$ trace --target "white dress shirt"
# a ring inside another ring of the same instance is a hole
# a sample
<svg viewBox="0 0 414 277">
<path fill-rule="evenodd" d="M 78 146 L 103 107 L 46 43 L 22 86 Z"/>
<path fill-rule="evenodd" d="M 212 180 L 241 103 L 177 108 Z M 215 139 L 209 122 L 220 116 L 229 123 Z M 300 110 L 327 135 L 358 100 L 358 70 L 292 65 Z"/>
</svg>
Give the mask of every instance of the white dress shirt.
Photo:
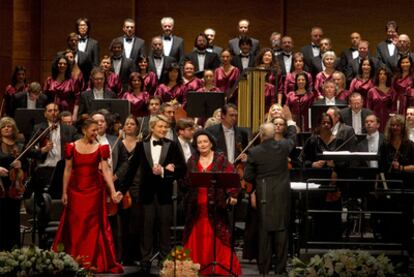
<svg viewBox="0 0 414 277">
<path fill-rule="evenodd" d="M 88 40 L 86 37 L 84 41 L 79 38 L 78 46 L 78 50 L 82 52 L 85 52 L 86 50 L 86 48 Z"/>
<path fill-rule="evenodd" d="M 337 122 L 331 129 L 333 135 L 336 136 L 339 130 L 340 122 Z"/>
<path fill-rule="evenodd" d="M 233 163 L 235 158 L 235 135 L 234 128 L 227 128 L 223 125 L 222 124 L 224 134 L 227 151 L 227 157 L 229 161 L 229 162 Z"/>
<path fill-rule="evenodd" d="M 173 37 L 172 35 L 170 40 L 165 40 L 163 36 L 163 50 L 165 56 L 169 56 L 171 52 L 173 43 Z"/>
<path fill-rule="evenodd" d="M 124 44 L 124 50 L 125 56 L 126 58 L 130 58 L 133 46 L 134 40 L 134 39 L 133 37 L 131 41 L 127 41 L 125 37 L 124 36 L 124 41 L 123 46 Z"/>
<path fill-rule="evenodd" d="M 378 153 L 379 139 L 379 132 L 377 131 L 371 135 L 367 135 L 368 147 L 368 152 L 377 153 Z M 372 160 L 370 161 L 369 162 L 369 167 L 374 168 L 378 168 L 378 161 L 376 160 Z"/>
<path fill-rule="evenodd" d="M 390 57 L 391 56 L 393 56 L 395 52 L 396 47 L 394 43 L 390 42 L 391 43 L 387 43 L 387 45 Z"/>
<path fill-rule="evenodd" d="M 313 56 L 316 57 L 320 55 L 320 48 L 318 47 L 313 47 L 313 43 L 312 46 L 312 48 Z"/>
<path fill-rule="evenodd" d="M 241 59 L 242 67 L 243 69 L 247 68 L 249 64 L 249 60 L 250 58 L 249 56 L 245 57 L 242 56 Z"/>
<path fill-rule="evenodd" d="M 335 97 L 333 97 L 330 99 L 329 99 L 325 97 L 325 104 L 328 105 L 336 105 Z"/>
<path fill-rule="evenodd" d="M 122 58 L 120 59 L 116 59 L 118 60 L 114 59 L 113 58 L 112 63 L 114 70 L 114 71 L 119 77 L 121 66 L 121 62 Z"/>
<path fill-rule="evenodd" d="M 362 134 L 362 129 L 361 114 L 361 110 L 358 112 L 351 111 L 352 115 L 352 127 L 353 127 L 356 134 Z"/>
<path fill-rule="evenodd" d="M 45 162 L 41 164 L 38 165 L 41 167 L 47 167 L 45 166 L 51 167 L 55 167 L 58 161 L 62 159 L 61 147 L 60 130 L 60 126 L 61 125 L 57 124 L 57 128 L 51 130 L 49 134 L 49 140 L 53 143 L 53 147 L 52 148 L 48 153 Z M 50 122 L 49 124 L 49 128 L 51 126 Z"/>
<path fill-rule="evenodd" d="M 292 61 L 292 54 L 290 53 L 285 53 L 287 54 L 283 56 L 284 63 L 286 71 L 286 73 L 289 73 L 291 71 Z M 285 56 L 288 55 L 290 56 Z"/>
<path fill-rule="evenodd" d="M 409 139 L 414 142 L 414 128 L 412 128 L 408 127 Z"/>
<path fill-rule="evenodd" d="M 190 146 L 188 141 L 185 140 L 180 137 L 178 137 L 179 142 L 183 151 L 184 156 L 186 163 L 191 156 L 192 155 Z"/>
<path fill-rule="evenodd" d="M 154 63 L 156 70 L 157 78 L 160 79 L 161 77 L 163 66 L 163 62 L 164 60 L 163 55 L 160 59 L 154 58 Z"/>
<path fill-rule="evenodd" d="M 97 90 L 99 89 L 94 88 L 93 91 L 94 99 L 104 99 L 104 93 L 103 89 Z"/>
<path fill-rule="evenodd" d="M 352 53 L 352 59 L 357 59 L 355 58 L 359 57 L 359 53 L 358 50 L 353 50 Z"/>
<path fill-rule="evenodd" d="M 154 166 L 155 164 L 159 164 L 159 162 L 161 154 L 162 146 L 160 145 L 153 146 L 153 141 L 158 141 L 158 139 L 155 139 L 152 135 L 150 139 L 151 155 Z"/>
<path fill-rule="evenodd" d="M 30 99 L 30 95 L 28 92 L 27 94 L 27 109 L 36 109 L 36 100 L 32 100 Z"/>
<path fill-rule="evenodd" d="M 207 56 L 204 54 L 199 54 L 198 52 L 197 56 L 199 68 L 198 71 L 204 71 L 205 57 Z"/>
</svg>

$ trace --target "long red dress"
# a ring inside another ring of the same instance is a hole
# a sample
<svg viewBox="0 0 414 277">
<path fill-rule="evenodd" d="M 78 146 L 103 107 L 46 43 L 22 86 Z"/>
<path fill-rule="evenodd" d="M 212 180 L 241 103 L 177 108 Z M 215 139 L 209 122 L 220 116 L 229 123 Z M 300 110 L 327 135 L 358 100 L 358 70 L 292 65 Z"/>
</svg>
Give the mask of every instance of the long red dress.
<svg viewBox="0 0 414 277">
<path fill-rule="evenodd" d="M 214 244 L 213 239 L 215 238 L 216 248 L 216 261 L 228 269 L 230 269 L 230 265 L 231 255 L 233 255 L 232 266 L 232 272 L 239 276 L 241 275 L 241 267 L 238 259 L 236 255 L 227 244 L 224 244 L 221 239 L 217 236 L 214 238 L 214 230 L 209 220 L 208 199 L 208 188 L 198 188 L 197 198 L 198 216 L 196 221 L 192 228 L 188 239 L 184 247 L 191 250 L 190 254 L 192 261 L 201 265 L 200 275 L 228 275 L 228 273 L 219 266 L 216 266 L 214 272 L 211 266 L 202 270 L 213 261 L 214 253 Z M 203 168 L 200 163 L 197 163 L 198 172 L 203 172 Z M 205 171 L 207 172 L 211 171 L 214 162 L 208 166 Z M 230 168 L 228 172 L 233 172 Z"/>
<path fill-rule="evenodd" d="M 106 188 L 102 177 L 99 172 L 98 168 L 100 161 L 108 159 L 109 155 L 109 146 L 105 145 L 99 146 L 95 152 L 87 154 L 82 154 L 77 151 L 73 143 L 69 143 L 65 149 L 65 158 L 68 159 L 72 158 L 72 170 L 68 187 L 68 203 L 63 212 L 52 249 L 56 251 L 60 243 L 63 243 L 65 252 L 75 257 L 80 256 L 84 257 L 86 262 L 97 269 L 97 273 L 105 272 L 114 273 L 122 273 L 123 269 L 121 265 L 116 262 L 113 239 L 111 230 L 107 215 L 106 206 Z"/>
</svg>

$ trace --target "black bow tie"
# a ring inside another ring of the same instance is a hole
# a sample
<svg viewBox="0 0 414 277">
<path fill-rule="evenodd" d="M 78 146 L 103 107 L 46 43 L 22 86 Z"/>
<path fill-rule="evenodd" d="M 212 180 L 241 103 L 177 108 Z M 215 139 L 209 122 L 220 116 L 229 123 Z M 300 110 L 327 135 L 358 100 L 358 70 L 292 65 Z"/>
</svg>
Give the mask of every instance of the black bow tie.
<svg viewBox="0 0 414 277">
<path fill-rule="evenodd" d="M 321 47 L 318 45 L 312 44 L 312 48 L 316 48 L 319 49 Z"/>
<path fill-rule="evenodd" d="M 153 140 L 153 142 L 152 140 L 153 146 L 158 146 L 156 145 L 162 146 L 163 145 L 163 141 L 161 140 Z"/>
<path fill-rule="evenodd" d="M 81 37 L 80 39 L 79 37 L 79 42 L 86 42 L 87 38 L 85 37 Z"/>
<path fill-rule="evenodd" d="M 113 55 L 112 60 L 121 60 L 121 56 L 116 57 L 114 56 Z"/>
<path fill-rule="evenodd" d="M 243 58 L 249 58 L 250 55 L 249 54 L 245 55 L 246 54 L 241 54 L 239 55 Z"/>
<path fill-rule="evenodd" d="M 197 54 L 200 55 L 204 55 L 207 53 L 204 51 L 197 51 Z"/>
<path fill-rule="evenodd" d="M 128 42 L 132 42 L 133 38 L 127 37 L 124 39 Z"/>
<path fill-rule="evenodd" d="M 286 53 L 282 53 L 282 55 L 288 58 L 290 58 L 291 55 Z"/>
<path fill-rule="evenodd" d="M 162 56 L 153 56 L 154 60 L 155 59 L 161 60 Z"/>
<path fill-rule="evenodd" d="M 163 39 L 166 40 L 171 41 L 171 37 L 169 36 L 164 36 Z"/>
</svg>

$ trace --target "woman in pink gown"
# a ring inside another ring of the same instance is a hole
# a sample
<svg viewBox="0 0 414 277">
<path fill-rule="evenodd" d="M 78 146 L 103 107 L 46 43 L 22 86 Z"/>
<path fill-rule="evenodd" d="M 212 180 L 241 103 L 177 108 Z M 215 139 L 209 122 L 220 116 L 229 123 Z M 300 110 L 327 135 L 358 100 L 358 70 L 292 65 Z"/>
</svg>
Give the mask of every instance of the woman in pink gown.
<svg viewBox="0 0 414 277">
<path fill-rule="evenodd" d="M 182 76 L 184 87 L 185 85 L 186 92 L 192 91 L 196 91 L 203 86 L 203 81 L 195 76 L 195 68 L 194 64 L 190 61 L 185 61 L 183 67 L 183 78 Z"/>
<path fill-rule="evenodd" d="M 284 86 L 284 94 L 286 98 L 288 94 L 288 93 L 295 90 L 296 76 L 296 74 L 300 72 L 304 72 L 307 74 L 307 78 L 309 82 L 308 85 L 311 90 L 313 89 L 313 84 L 312 75 L 309 73 L 303 70 L 304 68 L 304 58 L 302 52 L 298 52 L 293 55 L 292 61 L 294 69 L 294 71 L 290 73 L 287 74 L 285 79 Z"/>
<path fill-rule="evenodd" d="M 47 78 L 44 84 L 43 90 L 45 94 L 48 98 L 49 102 L 55 102 L 59 107 L 59 111 L 68 111 L 72 112 L 73 120 L 76 121 L 79 108 L 80 89 L 76 80 L 73 79 L 71 75 L 72 73 L 71 65 L 69 61 L 65 56 L 61 55 L 56 58 L 52 65 L 52 75 Z"/>
<path fill-rule="evenodd" d="M 385 129 L 385 124 L 388 120 L 391 114 L 395 112 L 395 106 L 393 102 L 395 98 L 395 92 L 391 85 L 392 74 L 384 67 L 380 67 L 377 71 L 375 78 L 375 86 L 368 91 L 367 102 L 367 108 L 373 111 L 380 120 L 380 127 L 379 129 L 382 133 Z"/>
<path fill-rule="evenodd" d="M 214 77 L 214 71 L 210 69 L 205 69 L 204 71 L 203 82 L 203 86 L 196 91 L 199 92 L 222 92 L 220 89 L 215 86 Z"/>
<path fill-rule="evenodd" d="M 11 82 L 6 88 L 2 98 L 2 101 L 0 109 L 1 110 L 0 117 L 4 114 L 9 114 L 13 112 L 12 103 L 12 98 L 15 93 L 22 91 L 27 91 L 28 89 L 28 84 L 26 78 L 26 68 L 23 66 L 16 66 L 13 73 L 11 80 Z"/>
<path fill-rule="evenodd" d="M 190 249 L 190 255 L 193 261 L 201 265 L 200 275 L 229 275 L 229 273 L 219 266 L 209 266 L 214 260 L 214 250 L 216 258 L 215 261 L 238 276 L 241 276 L 241 266 L 235 253 L 231 248 L 231 236 L 226 208 L 227 204 L 234 205 L 237 203 L 237 199 L 238 189 L 229 189 L 217 188 L 215 194 L 212 187 L 196 187 L 195 184 L 189 184 L 189 191 L 186 196 L 185 201 L 186 215 L 186 223 L 184 233 L 184 247 Z M 224 154 L 215 152 L 215 141 L 211 134 L 204 130 L 199 130 L 194 135 L 194 144 L 198 152 L 192 155 L 188 161 L 188 172 L 235 172 L 232 164 L 228 162 Z M 214 249 L 214 240 L 216 248 Z"/>
<path fill-rule="evenodd" d="M 110 90 L 114 92 L 118 97 L 122 97 L 122 84 L 120 80 L 118 75 L 112 70 L 112 64 L 111 57 L 107 55 L 105 55 L 102 59 L 100 65 L 100 67 L 104 70 L 106 79 L 106 83 L 105 87 Z"/>
<path fill-rule="evenodd" d="M 392 83 L 392 87 L 396 93 L 394 101 L 395 107 L 394 106 L 395 111 L 399 114 L 405 114 L 406 107 L 413 105 L 414 98 L 411 94 L 411 89 L 413 86 L 413 77 L 414 65 L 413 61 L 410 56 L 402 56 L 398 62 L 398 70 L 396 74 Z M 409 95 L 410 102 L 407 106 L 407 99 L 406 95 Z"/>
<path fill-rule="evenodd" d="M 65 252 L 75 257 L 81 256 L 90 267 L 95 268 L 97 273 L 105 272 L 114 273 L 123 273 L 123 268 L 116 261 L 111 229 L 109 224 L 106 207 L 106 189 L 110 190 L 111 200 L 118 204 L 122 198 L 122 194 L 115 191 L 112 176 L 112 172 L 107 161 L 110 149 L 108 145 L 101 145 L 97 143 L 98 123 L 88 118 L 84 123 L 82 130 L 84 134 L 83 138 L 66 145 L 65 156 L 66 160 L 63 181 L 63 189 L 62 200 L 64 209 L 52 248 L 55 252 L 60 248 L 60 244 L 63 244 Z"/>
<path fill-rule="evenodd" d="M 366 103 L 367 95 L 369 90 L 374 87 L 374 76 L 375 74 L 374 69 L 374 65 L 371 59 L 367 58 L 366 58 L 361 61 L 358 72 L 358 76 L 354 78 L 351 82 L 350 87 L 350 91 L 351 93 L 355 92 L 359 92 L 363 98 L 364 100 L 364 107 L 366 107 Z"/>
<path fill-rule="evenodd" d="M 235 103 L 237 102 L 237 88 L 234 87 L 238 78 L 239 80 L 240 73 L 239 69 L 231 64 L 232 57 L 231 53 L 229 49 L 224 49 L 220 56 L 221 66 L 216 69 L 214 73 L 215 86 L 221 91 L 224 92 L 228 102 Z M 234 88 L 234 92 L 232 92 Z"/>
<path fill-rule="evenodd" d="M 325 69 L 318 73 L 315 78 L 314 88 L 315 98 L 321 98 L 321 96 L 324 96 L 323 91 L 323 84 L 328 80 L 332 80 L 333 76 L 332 76 L 335 71 L 335 66 L 336 56 L 335 52 L 331 51 L 326 51 L 322 56 L 322 61 L 325 67 Z"/>
<path fill-rule="evenodd" d="M 144 85 L 144 90 L 148 92 L 150 95 L 154 95 L 158 85 L 158 82 L 156 73 L 152 71 L 149 71 L 149 65 L 148 58 L 145 56 L 140 56 L 137 61 L 138 69 L 143 79 Z"/>
<path fill-rule="evenodd" d="M 314 95 L 309 91 L 309 87 L 308 76 L 306 72 L 296 73 L 296 79 L 295 90 L 288 93 L 286 101 L 286 105 L 290 108 L 294 119 L 300 129 L 305 132 L 309 131 L 309 109 L 312 105 L 314 101 Z"/>
<path fill-rule="evenodd" d="M 167 69 L 168 77 L 166 83 L 159 85 L 154 95 L 160 97 L 163 103 L 168 102 L 175 100 L 182 105 L 186 104 L 186 87 L 182 84 L 181 71 L 179 65 L 173 62 Z"/>
<path fill-rule="evenodd" d="M 148 111 L 147 107 L 149 102 L 149 96 L 148 92 L 144 91 L 144 82 L 140 73 L 136 72 L 131 72 L 129 79 L 129 88 L 131 89 L 123 94 L 122 99 L 129 100 L 131 109 L 131 114 L 137 117 L 142 117 L 148 115 Z"/>
</svg>

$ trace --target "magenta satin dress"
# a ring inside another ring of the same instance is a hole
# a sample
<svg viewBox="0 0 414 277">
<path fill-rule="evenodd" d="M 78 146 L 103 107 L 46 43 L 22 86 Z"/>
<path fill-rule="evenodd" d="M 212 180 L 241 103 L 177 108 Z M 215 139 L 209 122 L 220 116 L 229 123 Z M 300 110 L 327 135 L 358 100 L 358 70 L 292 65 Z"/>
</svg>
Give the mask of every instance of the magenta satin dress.
<svg viewBox="0 0 414 277">
<path fill-rule="evenodd" d="M 295 86 L 296 72 L 292 72 L 287 74 L 285 80 L 284 85 L 284 89 L 283 87 L 285 97 L 287 97 L 288 93 L 295 90 Z M 308 86 L 310 90 L 313 90 L 313 79 L 311 74 L 307 72 L 303 71 L 307 76 L 308 80 Z"/>
<path fill-rule="evenodd" d="M 357 77 L 351 81 L 350 88 L 351 95 L 353 92 L 357 92 L 360 93 L 364 100 L 364 105 L 362 106 L 366 107 L 366 102 L 368 91 L 375 86 L 374 82 L 372 79 L 364 80 Z"/>
<path fill-rule="evenodd" d="M 230 72 L 226 74 L 223 67 L 220 67 L 215 70 L 214 75 L 215 84 L 217 88 L 221 91 L 225 93 L 226 97 L 228 97 L 231 92 L 232 89 L 236 83 L 240 75 L 240 71 L 237 67 L 233 67 L 233 68 Z M 231 99 L 236 100 L 237 98 L 237 87 Z"/>
<path fill-rule="evenodd" d="M 148 114 L 147 104 L 148 104 L 150 96 L 148 92 L 144 91 L 137 96 L 132 92 L 127 92 L 123 94 L 122 99 L 128 100 L 130 102 L 131 114 L 135 116 L 136 117 L 140 117 L 147 116 Z"/>
<path fill-rule="evenodd" d="M 413 97 L 409 97 L 409 102 L 410 100 L 411 104 L 407 106 L 407 95 L 411 96 L 411 89 L 413 85 L 413 78 L 410 74 L 405 77 L 399 77 L 397 76 L 393 81 L 392 86 L 395 92 L 394 107 L 398 114 L 405 114 L 406 107 L 411 106 L 414 101 Z"/>
<path fill-rule="evenodd" d="M 383 92 L 376 87 L 372 87 L 368 92 L 367 101 L 367 108 L 373 111 L 376 116 L 380 119 L 380 127 L 379 129 L 382 133 L 384 130 L 390 114 L 395 112 L 395 107 L 394 102 L 395 96 L 395 92 L 393 88 L 389 88 L 387 92 Z"/>
<path fill-rule="evenodd" d="M 50 102 L 55 102 L 59 107 L 60 111 L 68 111 L 72 112 L 75 105 L 79 105 L 80 95 L 80 89 L 78 81 L 71 78 L 63 81 L 62 83 L 52 79 L 52 77 L 48 77 L 44 84 L 43 91 L 48 98 Z"/>
<path fill-rule="evenodd" d="M 294 120 L 298 126 L 301 130 L 306 132 L 310 130 L 309 127 L 309 109 L 312 105 L 314 101 L 314 95 L 310 92 L 303 94 L 297 94 L 294 90 L 288 93 L 286 100 L 286 104 L 290 109 L 292 113 Z"/>
</svg>

